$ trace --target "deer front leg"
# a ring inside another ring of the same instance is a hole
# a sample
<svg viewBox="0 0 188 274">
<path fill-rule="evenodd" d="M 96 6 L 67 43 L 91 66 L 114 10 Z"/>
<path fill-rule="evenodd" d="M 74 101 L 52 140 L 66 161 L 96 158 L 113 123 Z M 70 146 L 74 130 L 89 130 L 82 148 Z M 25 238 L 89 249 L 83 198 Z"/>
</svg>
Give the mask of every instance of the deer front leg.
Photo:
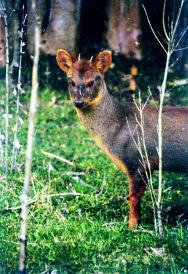
<svg viewBox="0 0 188 274">
<path fill-rule="evenodd" d="M 129 203 L 130 207 L 129 220 L 129 228 L 132 229 L 136 228 L 138 224 L 139 224 L 141 211 L 140 204 L 141 197 L 142 197 L 144 193 L 146 188 L 146 184 L 141 175 L 137 172 L 132 175 L 134 176 L 129 176 L 130 185 L 129 194 Z"/>
</svg>

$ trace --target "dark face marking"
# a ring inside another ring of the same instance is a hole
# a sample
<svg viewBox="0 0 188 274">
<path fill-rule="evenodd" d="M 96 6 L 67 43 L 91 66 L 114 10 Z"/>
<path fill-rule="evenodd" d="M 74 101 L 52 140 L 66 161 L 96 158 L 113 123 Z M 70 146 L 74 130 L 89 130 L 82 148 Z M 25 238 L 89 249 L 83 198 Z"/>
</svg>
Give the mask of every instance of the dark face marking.
<svg viewBox="0 0 188 274">
<path fill-rule="evenodd" d="M 69 92 L 72 100 L 74 103 L 76 107 L 81 108 L 88 107 L 92 104 L 93 100 L 97 98 L 99 94 L 100 87 L 102 82 L 102 78 L 98 74 L 93 64 L 88 61 L 81 60 L 81 61 L 75 63 L 69 76 L 68 77 Z"/>
<path fill-rule="evenodd" d="M 74 61 L 74 60 L 70 53 L 62 49 L 58 49 L 56 56 L 57 63 L 61 69 L 63 71 L 67 74 L 69 87 L 69 91 L 72 101 L 78 103 L 75 103 L 76 106 L 81 108 L 82 106 L 87 107 L 97 105 L 100 101 L 102 94 L 101 92 L 104 88 L 102 79 L 104 75 L 110 67 L 112 59 L 111 52 L 107 50 L 102 51 L 98 54 L 94 60 L 91 57 L 90 61 L 82 60 Z"/>
</svg>

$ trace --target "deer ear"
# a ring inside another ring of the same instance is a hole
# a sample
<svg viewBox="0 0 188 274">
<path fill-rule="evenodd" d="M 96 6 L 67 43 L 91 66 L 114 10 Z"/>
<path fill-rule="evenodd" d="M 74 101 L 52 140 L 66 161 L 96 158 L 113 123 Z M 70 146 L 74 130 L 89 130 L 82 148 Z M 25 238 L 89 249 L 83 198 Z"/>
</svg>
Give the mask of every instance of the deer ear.
<svg viewBox="0 0 188 274">
<path fill-rule="evenodd" d="M 105 73 L 109 68 L 111 64 L 112 60 L 112 56 L 110 51 L 106 50 L 101 52 L 97 55 L 97 56 L 95 60 L 95 64 L 97 71 L 98 71 L 102 74 L 106 74 Z"/>
<path fill-rule="evenodd" d="M 57 62 L 60 68 L 66 73 L 68 73 L 68 71 L 72 68 L 73 62 L 71 55 L 65 50 L 61 49 L 60 48 L 57 52 L 56 57 Z"/>
</svg>

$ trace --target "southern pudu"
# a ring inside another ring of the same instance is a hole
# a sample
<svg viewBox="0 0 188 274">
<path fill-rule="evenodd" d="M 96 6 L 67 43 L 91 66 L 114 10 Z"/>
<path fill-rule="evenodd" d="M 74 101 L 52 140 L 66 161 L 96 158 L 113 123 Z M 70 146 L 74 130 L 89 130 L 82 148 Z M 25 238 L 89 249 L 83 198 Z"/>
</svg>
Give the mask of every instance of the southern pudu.
<svg viewBox="0 0 188 274">
<path fill-rule="evenodd" d="M 116 166 L 128 175 L 129 181 L 129 201 L 130 205 L 129 222 L 129 228 L 136 227 L 140 219 L 140 200 L 146 189 L 145 171 L 140 160 L 140 155 L 133 139 L 138 133 L 137 129 L 138 123 L 135 117 L 139 117 L 138 111 L 134 103 L 123 103 L 117 100 L 108 93 L 104 79 L 104 75 L 110 67 L 112 61 L 111 52 L 107 50 L 100 52 L 94 60 L 79 60 L 74 61 L 71 55 L 66 50 L 58 49 L 56 58 L 58 65 L 67 75 L 70 96 L 72 101 L 83 124 L 90 133 L 99 147 L 103 150 Z M 188 107 L 177 107 L 165 106 L 163 112 L 163 169 L 168 171 L 179 172 L 188 172 Z M 144 109 L 144 121 L 145 141 L 147 149 L 150 166 L 152 171 L 158 168 L 158 157 L 157 148 L 158 136 L 157 131 L 158 111 L 156 106 L 147 105 Z"/>
</svg>

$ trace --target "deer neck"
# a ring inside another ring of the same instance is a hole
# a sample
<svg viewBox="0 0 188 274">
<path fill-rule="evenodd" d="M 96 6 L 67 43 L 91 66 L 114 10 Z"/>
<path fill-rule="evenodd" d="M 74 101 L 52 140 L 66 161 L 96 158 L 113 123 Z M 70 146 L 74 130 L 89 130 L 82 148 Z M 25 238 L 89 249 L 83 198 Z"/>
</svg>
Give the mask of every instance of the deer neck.
<svg viewBox="0 0 188 274">
<path fill-rule="evenodd" d="M 107 117 L 106 115 L 108 110 L 108 117 L 111 110 L 109 105 L 111 105 L 113 99 L 108 92 L 104 81 L 102 87 L 102 88 L 99 92 L 99 98 L 97 98 L 93 105 L 86 109 L 76 109 L 79 117 L 82 123 L 86 128 L 92 135 L 97 134 L 100 132 L 100 127 L 104 128 L 106 123 L 106 119 Z"/>
</svg>

